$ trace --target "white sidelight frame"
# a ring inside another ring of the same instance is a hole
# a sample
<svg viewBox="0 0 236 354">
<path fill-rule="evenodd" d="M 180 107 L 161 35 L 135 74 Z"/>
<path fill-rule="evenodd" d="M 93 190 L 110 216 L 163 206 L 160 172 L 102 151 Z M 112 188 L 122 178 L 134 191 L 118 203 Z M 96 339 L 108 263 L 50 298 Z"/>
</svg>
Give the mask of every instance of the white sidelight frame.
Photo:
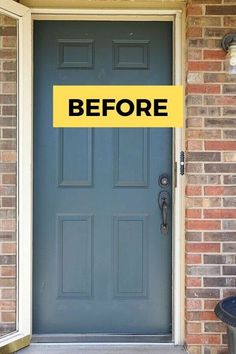
<svg viewBox="0 0 236 354">
<path fill-rule="evenodd" d="M 0 352 L 3 345 L 16 341 L 32 334 L 32 246 L 33 234 L 32 230 L 33 220 L 33 131 L 33 117 L 32 112 L 33 100 L 32 91 L 33 75 L 32 30 L 33 20 L 114 20 L 125 21 L 129 20 L 158 21 L 173 21 L 173 83 L 177 85 L 184 85 L 184 52 L 185 12 L 183 4 L 175 6 L 175 1 L 172 8 L 164 8 L 164 3 L 156 1 L 160 8 L 152 9 L 135 9 L 135 1 L 133 1 L 133 8 L 124 9 L 125 1 L 121 9 L 92 8 L 94 1 L 90 2 L 91 9 L 73 8 L 29 8 L 10 0 L 0 0 L 0 11 L 19 19 L 19 75 L 18 79 L 19 87 L 18 93 L 19 101 L 18 125 L 19 133 L 18 143 L 19 159 L 18 170 L 19 178 L 18 182 L 19 238 L 19 259 L 24 260 L 19 263 L 19 282 L 18 286 L 19 306 L 19 328 L 17 332 L 0 340 Z M 173 344 L 178 345 L 184 344 L 185 333 L 184 328 L 184 256 L 185 252 L 184 243 L 184 176 L 180 176 L 180 153 L 184 148 L 184 128 L 174 129 L 173 148 L 173 231 L 172 286 L 173 312 L 172 316 L 173 326 Z M 20 0 L 28 4 L 33 6 L 34 0 Z M 50 5 L 52 0 L 45 0 Z M 68 0 L 64 0 L 65 7 Z"/>
<path fill-rule="evenodd" d="M 18 161 L 17 168 L 17 226 L 17 241 L 18 245 L 17 250 L 17 317 L 17 329 L 15 332 L 5 336 L 0 339 L 0 352 L 11 352 L 29 344 L 31 336 L 32 298 L 32 175 L 32 78 L 32 25 L 31 12 L 29 8 L 10 0 L 0 0 L 0 13 L 18 20 L 18 24 L 17 79 L 17 157 Z"/>
</svg>

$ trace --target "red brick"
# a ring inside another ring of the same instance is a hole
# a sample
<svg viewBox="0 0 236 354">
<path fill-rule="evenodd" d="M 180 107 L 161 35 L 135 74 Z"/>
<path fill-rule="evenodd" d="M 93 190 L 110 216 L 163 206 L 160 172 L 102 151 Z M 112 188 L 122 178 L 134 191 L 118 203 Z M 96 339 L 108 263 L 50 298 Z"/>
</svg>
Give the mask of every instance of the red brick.
<svg viewBox="0 0 236 354">
<path fill-rule="evenodd" d="M 218 301 L 219 300 L 204 300 L 204 309 L 209 310 L 214 310 L 216 305 L 217 305 Z"/>
<path fill-rule="evenodd" d="M 187 86 L 187 92 L 190 93 L 203 93 L 201 94 L 208 93 L 216 93 L 214 94 L 220 93 L 220 85 L 216 85 L 212 84 L 213 85 L 201 84 L 192 84 Z"/>
<path fill-rule="evenodd" d="M 236 231 L 236 204 L 233 200 L 236 193 L 236 123 L 236 94 L 235 79 L 225 73 L 224 63 L 226 54 L 221 47 L 221 39 L 227 33 L 235 30 L 236 20 L 232 15 L 236 9 L 235 0 L 191 0 L 187 5 L 187 66 L 186 107 L 186 158 L 187 163 L 186 172 L 186 230 L 186 273 L 186 305 L 187 309 L 186 318 L 186 341 L 190 354 L 225 354 L 225 347 L 226 339 L 224 326 L 216 317 L 213 311 L 218 299 L 232 292 L 236 295 L 235 289 L 232 289 L 236 283 L 234 277 L 236 265 L 235 249 Z M 206 264 L 214 270 L 216 274 L 207 271 Z M 205 261 L 205 257 L 213 258 Z M 221 6 L 211 6 L 217 3 Z M 230 14 L 224 17 L 220 14 Z M 206 153 L 212 151 L 212 156 Z M 224 184 L 228 185 L 229 189 Z"/>
<path fill-rule="evenodd" d="M 191 3 L 198 4 L 202 4 L 200 5 L 207 4 L 221 4 L 222 2 L 222 0 L 191 0 Z"/>
<path fill-rule="evenodd" d="M 186 286 L 189 288 L 194 287 L 198 287 L 198 288 L 202 286 L 202 281 L 200 277 L 186 277 Z"/>
<path fill-rule="evenodd" d="M 186 264 L 190 265 L 193 264 L 201 264 L 202 262 L 202 256 L 199 254 L 187 254 L 186 257 Z"/>
<path fill-rule="evenodd" d="M 15 312 L 2 312 L 2 322 L 13 323 L 15 323 L 16 317 L 16 316 Z"/>
<path fill-rule="evenodd" d="M 198 140 L 189 140 L 191 141 L 187 141 L 186 144 L 186 149 L 189 151 L 198 151 L 203 149 L 203 142 Z"/>
<path fill-rule="evenodd" d="M 189 173 L 202 173 L 203 171 L 203 164 L 197 163 L 189 163 L 189 161 L 186 165 L 186 172 Z"/>
<path fill-rule="evenodd" d="M 15 301 L 4 300 L 0 300 L 0 310 L 8 311 L 11 310 L 15 310 L 16 305 L 15 302 Z"/>
<path fill-rule="evenodd" d="M 15 23 L 14 26 L 1 26 L 0 29 L 0 35 L 3 36 L 15 36 L 17 35 L 17 31 Z"/>
<path fill-rule="evenodd" d="M 13 243 L 2 243 L 1 249 L 3 254 L 13 254 L 11 253 L 15 254 L 16 252 L 16 245 L 13 241 Z"/>
<path fill-rule="evenodd" d="M 0 278 L 0 287 L 5 288 L 11 288 L 15 287 L 16 284 L 15 279 L 11 278 L 7 278 L 3 277 L 5 278 Z"/>
<path fill-rule="evenodd" d="M 197 219 L 201 218 L 201 210 L 199 209 L 186 209 L 186 218 L 199 218 Z"/>
<path fill-rule="evenodd" d="M 206 15 L 232 15 L 230 16 L 236 15 L 236 6 L 234 5 L 225 5 L 225 4 L 222 6 L 206 6 L 206 12 L 205 10 Z"/>
<path fill-rule="evenodd" d="M 2 182 L 3 184 L 14 185 L 16 184 L 16 174 L 5 174 L 3 175 L 2 176 Z"/>
<path fill-rule="evenodd" d="M 220 139 L 221 137 L 221 130 L 203 129 L 205 130 L 201 129 L 192 130 L 188 129 L 186 133 L 187 136 L 185 137 L 189 140 L 194 139 Z"/>
<path fill-rule="evenodd" d="M 2 198 L 2 206 L 5 207 L 16 207 L 16 198 L 14 197 L 4 197 L 6 198 Z"/>
<path fill-rule="evenodd" d="M 205 149 L 208 150 L 226 151 L 231 150 L 236 150 L 236 141 L 206 141 L 205 144 Z"/>
<path fill-rule="evenodd" d="M 202 28 L 196 27 L 189 27 L 187 30 L 186 36 L 189 37 L 193 38 L 202 37 Z"/>
<path fill-rule="evenodd" d="M 186 119 L 186 127 L 189 128 L 202 128 L 203 126 L 204 121 L 203 118 L 197 117 L 198 118 L 190 117 Z"/>
<path fill-rule="evenodd" d="M 5 36 L 2 38 L 3 42 L 2 43 L 3 47 L 11 48 L 11 47 L 15 48 L 16 46 L 16 37 Z"/>
<path fill-rule="evenodd" d="M 5 162 L 16 162 L 17 155 L 16 151 L 3 151 L 2 154 L 2 161 Z"/>
<path fill-rule="evenodd" d="M 190 334 L 186 336 L 186 339 L 187 343 L 192 344 L 220 344 L 220 335 L 216 334 L 215 335 L 211 334 L 208 335 L 204 334 L 205 335 L 201 334 L 190 335 Z"/>
<path fill-rule="evenodd" d="M 236 187 L 232 186 L 225 186 L 224 189 L 224 195 L 227 196 L 231 196 L 236 195 Z"/>
<path fill-rule="evenodd" d="M 221 226 L 220 221 L 216 220 L 189 220 L 187 221 L 186 222 L 186 228 L 189 230 L 215 230 L 220 229 Z"/>
<path fill-rule="evenodd" d="M 220 252 L 220 243 L 187 243 L 186 246 L 186 251 L 190 253 L 207 253 Z"/>
<path fill-rule="evenodd" d="M 188 55 L 188 60 L 202 60 L 202 50 L 200 49 L 190 48 L 192 49 L 188 48 L 187 57 Z"/>
<path fill-rule="evenodd" d="M 236 218 L 236 209 L 207 209 L 203 211 L 204 215 L 204 218 L 211 219 L 223 219 L 228 218 L 232 219 Z"/>
<path fill-rule="evenodd" d="M 197 334 L 195 335 L 188 335 L 186 336 L 186 340 L 188 344 L 221 344 L 220 335 L 201 335 Z"/>
<path fill-rule="evenodd" d="M 191 196 L 197 195 L 201 195 L 202 191 L 202 190 L 201 186 L 192 186 L 188 185 L 187 187 L 186 185 L 186 195 Z"/>
<path fill-rule="evenodd" d="M 202 8 L 201 6 L 193 5 L 189 5 L 187 9 L 187 13 L 188 17 L 190 15 L 202 15 Z"/>
<path fill-rule="evenodd" d="M 16 299 L 16 290 L 14 289 L 2 289 L 1 291 L 2 299 Z"/>
<path fill-rule="evenodd" d="M 14 266 L 4 266 L 0 267 L 0 272 L 1 276 L 6 276 L 8 277 L 17 275 L 16 274 L 16 267 Z"/>
<path fill-rule="evenodd" d="M 209 96 L 204 96 L 204 104 L 207 105 L 215 105 L 220 106 L 235 105 L 236 103 L 236 98 L 233 94 L 232 96 L 221 95 L 215 96 L 217 95 L 213 95 Z"/>
<path fill-rule="evenodd" d="M 218 186 L 208 186 L 204 187 L 204 194 L 207 195 L 223 195 L 224 193 L 224 187 Z"/>
<path fill-rule="evenodd" d="M 16 220 L 2 220 L 2 229 L 7 231 L 7 230 L 11 231 L 15 231 L 16 229 Z"/>
<path fill-rule="evenodd" d="M 226 53 L 221 49 L 222 50 L 204 50 L 203 53 L 203 58 L 207 60 L 225 60 Z"/>
<path fill-rule="evenodd" d="M 202 301 L 197 299 L 187 299 L 186 304 L 187 309 L 190 310 L 201 310 L 202 308 Z"/>
<path fill-rule="evenodd" d="M 15 59 L 16 57 L 16 50 L 14 49 L 0 49 L 0 59 L 11 59 L 9 58 Z M 0 33 L 1 31 L 1 26 L 0 28 Z"/>
<path fill-rule="evenodd" d="M 187 334 L 192 334 L 192 333 L 196 334 L 197 333 L 201 333 L 201 327 L 202 327 L 201 323 L 197 322 L 189 322 L 191 323 L 187 323 L 187 328 L 186 326 Z M 191 353 L 192 354 L 192 351 L 190 351 Z"/>
<path fill-rule="evenodd" d="M 212 320 L 213 321 L 217 320 L 217 318 L 213 311 L 191 311 L 193 312 L 188 311 L 187 314 L 187 319 L 190 321 L 203 321 L 207 320 L 208 321 Z"/>
<path fill-rule="evenodd" d="M 223 297 L 234 296 L 236 296 L 236 288 L 231 288 L 233 289 L 227 288 L 229 289 L 223 289 Z"/>
<path fill-rule="evenodd" d="M 216 62 L 208 61 L 210 62 L 204 61 L 198 61 L 194 62 L 188 62 L 188 70 L 191 71 L 220 71 L 221 69 L 221 64 L 220 62 Z"/>
<path fill-rule="evenodd" d="M 236 27 L 236 17 L 234 16 L 225 16 L 224 19 L 224 26 L 227 27 Z"/>
</svg>

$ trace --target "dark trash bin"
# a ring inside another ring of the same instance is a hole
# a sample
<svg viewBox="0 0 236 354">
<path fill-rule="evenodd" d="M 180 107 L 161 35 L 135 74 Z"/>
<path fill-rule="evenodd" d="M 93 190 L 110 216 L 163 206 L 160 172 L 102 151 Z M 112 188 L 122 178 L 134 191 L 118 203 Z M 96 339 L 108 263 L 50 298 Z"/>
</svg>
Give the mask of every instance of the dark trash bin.
<svg viewBox="0 0 236 354">
<path fill-rule="evenodd" d="M 228 343 L 229 354 L 236 354 L 236 296 L 231 296 L 222 300 L 216 305 L 215 309 L 215 313 L 218 318 L 222 320 L 222 322 L 226 324 L 227 325 Z"/>
</svg>

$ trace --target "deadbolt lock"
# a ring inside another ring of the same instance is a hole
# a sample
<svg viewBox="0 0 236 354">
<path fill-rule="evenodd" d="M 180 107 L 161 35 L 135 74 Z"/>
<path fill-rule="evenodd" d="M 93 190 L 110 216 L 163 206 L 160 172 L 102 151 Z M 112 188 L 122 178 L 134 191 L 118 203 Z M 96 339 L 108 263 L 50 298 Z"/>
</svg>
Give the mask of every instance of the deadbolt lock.
<svg viewBox="0 0 236 354">
<path fill-rule="evenodd" d="M 169 186 L 169 176 L 167 174 L 163 174 L 159 176 L 159 180 L 158 181 L 159 185 L 161 188 L 165 188 Z"/>
</svg>

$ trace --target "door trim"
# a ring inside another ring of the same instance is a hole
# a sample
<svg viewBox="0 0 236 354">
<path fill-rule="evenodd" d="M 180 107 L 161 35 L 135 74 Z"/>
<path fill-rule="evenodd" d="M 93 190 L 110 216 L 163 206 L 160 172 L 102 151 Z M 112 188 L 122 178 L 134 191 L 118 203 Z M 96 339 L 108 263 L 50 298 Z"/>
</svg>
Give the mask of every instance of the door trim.
<svg viewBox="0 0 236 354">
<path fill-rule="evenodd" d="M 17 286 L 16 297 L 17 302 L 16 331 L 0 338 L 0 353 L 10 353 L 29 345 L 32 331 L 31 326 L 32 304 L 32 204 L 32 137 L 32 68 L 32 21 L 31 12 L 29 8 L 10 0 L 6 5 L 6 0 L 0 0 L 0 12 L 18 20 L 18 44 L 17 48 L 18 52 L 17 61 L 17 221 L 17 267 L 16 282 Z"/>
<path fill-rule="evenodd" d="M 184 41 L 185 25 L 184 19 L 185 13 L 185 9 L 160 9 L 144 10 L 130 9 L 126 10 L 122 9 L 82 9 L 32 8 L 32 20 L 97 20 L 114 20 L 125 21 L 129 20 L 158 21 L 162 20 L 173 21 L 173 28 L 174 32 L 173 41 L 173 83 L 177 85 L 184 85 L 184 49 L 183 45 Z M 184 148 L 184 128 L 175 128 L 173 136 L 173 194 L 172 219 L 173 223 L 172 244 L 173 253 L 172 264 L 172 302 L 173 340 L 174 344 L 179 345 L 184 343 L 184 272 L 184 255 L 185 253 L 184 238 L 184 176 L 180 176 L 180 153 Z M 32 174 L 31 176 L 31 188 L 32 186 Z M 29 134 L 33 134 L 30 130 Z"/>
</svg>

